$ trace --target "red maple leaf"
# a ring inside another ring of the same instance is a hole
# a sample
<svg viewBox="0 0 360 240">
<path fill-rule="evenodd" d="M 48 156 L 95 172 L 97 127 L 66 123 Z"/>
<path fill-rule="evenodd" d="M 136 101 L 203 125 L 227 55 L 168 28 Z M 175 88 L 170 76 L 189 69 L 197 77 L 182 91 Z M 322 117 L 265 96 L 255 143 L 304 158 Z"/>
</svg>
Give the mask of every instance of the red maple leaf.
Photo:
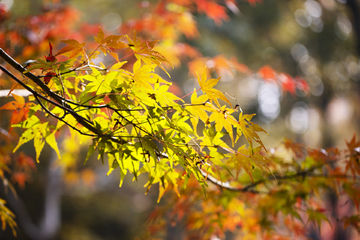
<svg viewBox="0 0 360 240">
<path fill-rule="evenodd" d="M 49 83 L 52 78 L 53 77 L 57 75 L 53 72 L 50 72 L 46 73 L 46 74 L 44 78 L 44 83 L 47 84 Z"/>
<path fill-rule="evenodd" d="M 209 17 L 214 20 L 214 22 L 218 25 L 219 25 L 223 22 L 221 21 L 224 20 L 230 19 L 225 11 L 225 7 L 222 6 L 214 2 L 207 0 L 198 0 L 197 3 L 198 12 L 203 13 L 204 13 Z"/>
<path fill-rule="evenodd" d="M 253 6 L 255 6 L 257 2 L 262 3 L 262 0 L 246 0 Z"/>
<path fill-rule="evenodd" d="M 21 151 L 17 159 L 17 164 L 19 168 L 24 169 L 26 170 L 30 168 L 34 170 L 36 169 L 36 166 L 33 159 L 22 152 Z"/>
<path fill-rule="evenodd" d="M 288 74 L 282 73 L 280 74 L 279 75 L 279 79 L 282 85 L 282 90 L 286 92 L 287 91 L 291 93 L 293 95 L 295 95 L 296 89 L 296 81 Z"/>
<path fill-rule="evenodd" d="M 56 62 L 57 60 L 55 56 L 53 56 L 52 50 L 53 48 L 50 42 L 49 41 L 50 52 L 49 50 L 49 55 L 47 56 L 45 56 L 46 61 L 49 62 Z"/>
<path fill-rule="evenodd" d="M 297 88 L 307 93 L 308 91 L 309 93 L 310 88 L 307 82 L 303 79 L 299 77 L 297 77 L 295 78 L 296 82 Z"/>
</svg>

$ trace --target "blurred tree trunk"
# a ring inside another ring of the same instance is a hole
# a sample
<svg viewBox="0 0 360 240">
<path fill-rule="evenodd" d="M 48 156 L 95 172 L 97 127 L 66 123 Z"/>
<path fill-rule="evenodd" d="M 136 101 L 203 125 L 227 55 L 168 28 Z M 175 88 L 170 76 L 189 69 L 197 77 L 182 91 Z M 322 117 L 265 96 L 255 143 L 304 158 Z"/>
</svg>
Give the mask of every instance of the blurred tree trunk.
<svg viewBox="0 0 360 240">
<path fill-rule="evenodd" d="M 61 225 L 61 206 L 62 186 L 61 182 L 63 175 L 63 169 L 59 167 L 54 168 L 53 162 L 58 160 L 56 153 L 53 153 L 49 162 L 46 183 L 44 206 L 43 216 L 41 222 L 38 226 L 35 224 L 26 207 L 22 199 L 18 196 L 14 196 L 12 192 L 3 190 L 2 192 L 5 192 L 6 199 L 16 216 L 19 226 L 30 239 L 39 240 L 49 240 L 56 239 Z"/>
<path fill-rule="evenodd" d="M 360 57 L 360 13 L 359 4 L 357 0 L 347 0 L 346 3 L 346 4 L 351 12 L 352 14 L 352 23 L 354 30 L 354 31 L 356 38 L 356 45 L 358 54 Z"/>
</svg>

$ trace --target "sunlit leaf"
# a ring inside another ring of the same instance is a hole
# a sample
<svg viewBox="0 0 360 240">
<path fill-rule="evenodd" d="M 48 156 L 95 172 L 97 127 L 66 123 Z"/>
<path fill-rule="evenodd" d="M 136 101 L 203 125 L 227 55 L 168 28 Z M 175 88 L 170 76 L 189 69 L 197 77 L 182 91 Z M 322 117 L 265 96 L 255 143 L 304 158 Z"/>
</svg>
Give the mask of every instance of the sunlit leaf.
<svg viewBox="0 0 360 240">
<path fill-rule="evenodd" d="M 221 78 L 215 79 L 207 79 L 206 68 L 201 76 L 202 77 L 198 76 L 198 81 L 200 86 L 202 90 L 208 97 L 210 101 L 214 101 L 220 108 L 220 105 L 218 99 L 220 99 L 226 102 L 231 106 L 231 105 L 230 101 L 226 98 L 224 94 L 218 90 L 213 88 L 218 82 L 220 79 Z"/>
<path fill-rule="evenodd" d="M 56 141 L 55 136 L 56 131 L 54 131 L 54 132 L 46 136 L 45 140 L 50 146 L 51 147 L 54 149 L 57 154 L 58 158 L 61 159 L 61 157 L 58 146 Z"/>
</svg>

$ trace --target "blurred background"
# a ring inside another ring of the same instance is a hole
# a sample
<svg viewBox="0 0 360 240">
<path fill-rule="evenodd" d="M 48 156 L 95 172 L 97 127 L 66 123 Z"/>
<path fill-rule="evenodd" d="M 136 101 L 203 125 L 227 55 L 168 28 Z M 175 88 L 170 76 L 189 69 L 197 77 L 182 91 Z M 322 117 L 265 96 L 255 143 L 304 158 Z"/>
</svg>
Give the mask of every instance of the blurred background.
<svg viewBox="0 0 360 240">
<path fill-rule="evenodd" d="M 220 55 L 227 59 L 236 58 L 237 62 L 246 66 L 248 70 L 241 73 L 224 69 L 213 73 L 213 77 L 223 76 L 218 87 L 237 102 L 245 113 L 256 113 L 254 120 L 270 134 L 261 136 L 267 148 L 277 147 L 286 137 L 315 148 L 324 148 L 332 146 L 345 147 L 345 139 L 349 140 L 355 134 L 359 135 L 360 117 L 359 99 L 360 73 L 359 57 L 360 51 L 360 2 L 355 0 L 271 0 L 255 1 L 251 4 L 244 0 L 237 1 L 237 6 L 221 1 L 228 14 L 228 19 L 217 21 L 200 11 L 189 8 L 191 17 L 196 23 L 199 32 L 171 33 L 146 32 L 142 35 L 150 40 L 160 40 L 161 49 L 171 48 L 168 52 L 160 51 L 171 60 L 175 61 L 175 69 L 168 69 L 174 83 L 173 91 L 180 97 L 198 87 L 196 78 L 189 71 L 192 59 L 191 54 L 186 58 L 176 58 L 170 54 L 180 47 L 194 51 L 193 55 L 209 59 L 204 64 L 210 69 L 214 64 L 213 58 Z M 19 224 L 18 239 L 62 239 L 132 239 L 137 236 L 148 215 L 156 205 L 157 191 L 155 187 L 145 196 L 145 176 L 135 183 L 128 175 L 123 187 L 118 189 L 119 173 L 114 173 L 106 177 L 107 169 L 93 156 L 84 167 L 83 162 L 88 149 L 79 147 L 79 139 L 69 139 L 64 132 L 59 148 L 64 153 L 60 163 L 53 151 L 46 145 L 39 162 L 24 175 L 11 179 L 19 196 L 16 200 L 8 193 L 6 198 L 3 185 L 0 197 L 5 198 L 16 215 Z M 93 0 L 82 1 L 78 0 L 49 1 L 41 0 L 0 0 L 0 46 L 19 62 L 39 58 L 48 53 L 48 41 L 52 42 L 56 49 L 60 49 L 58 40 L 72 38 L 85 42 L 92 39 L 100 25 L 107 34 L 132 34 L 132 28 L 138 27 L 136 18 L 144 22 L 155 17 L 152 13 L 158 6 L 159 1 Z M 282 72 L 305 80 L 309 86 L 308 94 L 297 90 L 289 93 L 284 87 L 262 79 L 258 72 L 265 64 L 277 72 Z M 21 131 L 14 129 L 10 139 L 4 135 L 9 128 L 11 113 L 7 111 L 0 111 L 0 141 L 2 152 L 11 152 Z M 171 1 L 163 1 L 166 11 L 173 12 L 185 11 Z M 31 141 L 18 150 L 31 157 L 36 155 Z M 0 90 L 10 89 L 13 83 L 0 73 Z M 8 228 L 5 232 L 0 231 L 0 239 L 13 239 L 11 232 Z M 0 106 L 12 100 L 2 93 L 0 100 Z M 171 45 L 174 40 L 184 45 Z M 12 158 L 18 160 L 20 155 L 15 153 Z M 150 29 L 154 26 L 145 26 Z"/>
</svg>

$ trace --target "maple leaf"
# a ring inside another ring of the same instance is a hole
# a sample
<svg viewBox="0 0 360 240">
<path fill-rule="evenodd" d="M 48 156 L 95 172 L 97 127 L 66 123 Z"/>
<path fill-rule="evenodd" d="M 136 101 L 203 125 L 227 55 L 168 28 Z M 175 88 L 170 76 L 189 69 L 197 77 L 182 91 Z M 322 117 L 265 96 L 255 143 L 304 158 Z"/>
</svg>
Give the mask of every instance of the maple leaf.
<svg viewBox="0 0 360 240">
<path fill-rule="evenodd" d="M 299 159 L 303 159 L 304 158 L 306 153 L 306 149 L 305 145 L 304 145 L 300 143 L 296 143 L 288 139 L 285 139 L 284 144 L 285 148 L 292 151 L 294 153 L 295 157 Z"/>
<path fill-rule="evenodd" d="M 136 86 L 140 88 L 151 90 L 153 89 L 153 84 L 155 84 L 159 78 L 160 77 L 156 74 L 152 72 L 153 67 L 152 69 L 153 64 L 149 66 L 150 65 L 141 65 L 141 60 L 139 60 L 134 63 L 133 68 L 133 78 L 135 81 Z"/>
<path fill-rule="evenodd" d="M 215 122 L 216 131 L 220 132 L 224 127 L 227 132 L 228 132 L 232 141 L 232 145 L 234 145 L 233 126 L 234 125 L 238 124 L 237 123 L 236 119 L 231 115 L 234 111 L 233 109 L 226 108 L 226 106 L 222 106 L 221 109 L 218 109 L 211 114 L 209 120 L 211 122 Z"/>
<path fill-rule="evenodd" d="M 94 37 L 95 41 L 100 45 L 99 47 L 102 52 L 106 55 L 107 52 L 111 52 L 110 53 L 113 51 L 109 48 L 120 49 L 128 47 L 124 42 L 123 42 L 119 40 L 125 36 L 121 35 L 113 35 L 107 36 L 105 39 L 105 35 L 101 28 L 99 27 L 98 33 L 96 37 Z M 112 56 L 114 56 L 113 53 Z"/>
<path fill-rule="evenodd" d="M 97 36 L 94 37 L 95 41 L 99 44 L 102 44 L 104 40 L 105 36 L 105 35 L 101 28 L 99 27 L 98 31 Z"/>
<path fill-rule="evenodd" d="M 197 4 L 198 11 L 201 12 L 205 13 L 207 16 L 214 20 L 215 24 L 220 25 L 222 24 L 222 20 L 228 20 L 229 18 L 225 11 L 225 7 L 222 6 L 214 2 L 207 0 L 199 0 L 195 3 Z"/>
<path fill-rule="evenodd" d="M 10 121 L 11 125 L 16 124 L 22 121 L 27 119 L 30 108 L 30 107 L 35 104 L 28 102 L 30 103 L 25 104 L 25 102 L 24 98 L 13 93 L 11 93 L 15 100 L 8 103 L 1 107 L 0 106 L 0 110 L 14 110 Z M 12 126 L 9 130 L 9 132 L 10 134 L 13 128 Z"/>
<path fill-rule="evenodd" d="M 24 172 L 17 172 L 12 175 L 12 177 L 13 181 L 17 182 L 20 188 L 23 189 L 24 189 L 25 185 L 25 182 L 29 179 L 30 175 Z"/>
<path fill-rule="evenodd" d="M 221 55 L 215 56 L 217 57 L 212 58 L 212 60 L 214 63 L 214 67 L 216 72 L 218 76 L 221 76 L 227 79 L 233 79 L 235 75 L 234 66 L 230 61 L 223 56 Z"/>
<path fill-rule="evenodd" d="M 153 50 L 154 46 L 158 41 L 146 41 L 142 42 L 139 38 L 136 37 L 136 33 L 134 30 L 134 37 L 132 40 L 131 38 L 127 36 L 130 48 L 134 51 L 135 55 L 136 58 L 141 60 L 145 62 L 146 64 L 150 66 L 153 64 L 155 64 L 167 73 L 170 78 L 169 74 L 162 65 L 162 62 L 166 62 L 170 64 L 173 68 L 173 66 L 167 59 L 167 58 L 157 51 Z"/>
<path fill-rule="evenodd" d="M 207 81 L 206 69 L 206 67 L 201 77 L 199 75 L 198 77 L 198 81 L 200 86 L 202 90 L 208 97 L 210 101 L 214 101 L 220 108 L 220 105 L 218 99 L 220 99 L 228 103 L 229 103 L 230 106 L 232 106 L 230 102 L 225 96 L 223 93 L 216 89 L 213 89 L 213 87 L 217 84 L 220 79 L 220 77 L 216 79 L 208 79 Z"/>
<path fill-rule="evenodd" d="M 264 149 L 266 152 L 266 149 L 257 133 L 255 132 L 263 132 L 267 134 L 268 134 L 266 131 L 256 124 L 250 121 L 255 114 L 244 114 L 241 112 L 239 116 L 239 120 L 235 126 L 237 127 L 237 136 L 236 141 L 243 134 L 246 138 L 250 145 L 251 147 L 253 143 L 252 140 L 253 140 L 261 145 Z"/>
<path fill-rule="evenodd" d="M 270 165 L 274 164 L 273 163 L 268 157 L 263 154 L 262 153 L 262 148 L 264 148 L 266 150 L 264 146 L 260 146 L 255 148 L 252 148 L 252 146 L 249 146 L 249 153 L 251 157 L 253 165 L 257 167 L 263 172 L 267 171 L 270 172 L 271 172 L 269 166 Z"/>
<path fill-rule="evenodd" d="M 92 75 L 88 75 L 82 76 L 82 78 L 88 81 L 90 81 L 89 82 L 86 87 L 87 91 L 90 92 L 96 92 L 96 94 L 100 94 L 108 92 L 111 92 L 112 88 L 110 84 L 115 79 L 118 74 L 118 72 L 112 71 L 107 74 L 108 75 L 103 75 L 95 68 L 91 68 L 92 70 Z"/>
<path fill-rule="evenodd" d="M 233 156 L 229 158 L 229 162 L 234 164 L 234 165 L 237 177 L 240 172 L 243 168 L 248 175 L 249 175 L 253 182 L 254 182 L 254 180 L 252 176 L 253 166 L 257 167 L 263 172 L 267 171 L 270 172 L 270 168 L 269 167 L 272 163 L 272 161 L 267 157 L 262 154 L 261 153 L 261 147 L 252 148 L 250 145 L 247 149 L 245 145 L 243 145 L 235 152 Z"/>
<path fill-rule="evenodd" d="M 159 105 L 163 107 L 168 106 L 177 106 L 176 101 L 184 101 L 172 93 L 168 91 L 169 85 L 161 85 L 158 83 L 156 83 L 154 87 L 154 91 L 150 92 L 150 94 L 154 94 L 157 102 L 159 103 Z M 177 122 L 178 125 L 181 122 Z"/>
<path fill-rule="evenodd" d="M 52 52 L 53 48 L 50 42 L 49 41 L 49 46 L 50 50 L 49 51 L 49 55 L 47 56 L 45 56 L 46 61 L 49 62 L 56 62 L 57 60 L 55 56 L 54 57 Z"/>
<path fill-rule="evenodd" d="M 207 146 L 219 146 L 224 149 L 225 149 L 230 152 L 231 152 L 230 148 L 228 146 L 221 138 L 226 135 L 226 133 L 218 131 L 216 131 L 215 126 L 216 125 L 212 125 L 211 127 L 207 129 L 205 128 L 203 129 L 203 133 L 204 137 L 202 140 L 202 145 Z"/>
<path fill-rule="evenodd" d="M 317 209 L 309 209 L 307 210 L 308 218 L 308 222 L 315 222 L 317 225 L 320 233 L 321 225 L 323 220 L 327 221 L 332 228 L 332 226 L 330 220 L 328 218 L 321 210 Z"/>
<path fill-rule="evenodd" d="M 43 71 L 45 71 L 53 68 L 54 64 L 51 62 L 45 61 L 41 59 L 38 59 L 38 60 L 31 64 L 30 67 L 28 67 L 26 71 L 23 72 L 25 73 L 30 72 L 30 71 L 35 69 L 39 69 Z"/>
<path fill-rule="evenodd" d="M 356 136 L 355 133 L 350 141 L 346 141 L 346 145 L 347 145 L 349 151 L 351 152 L 355 150 L 356 151 L 355 149 L 360 147 L 360 141 L 356 141 Z"/>
<path fill-rule="evenodd" d="M 53 72 L 50 72 L 46 73 L 46 74 L 44 78 L 44 83 L 47 84 L 49 83 L 52 78 L 53 77 L 57 75 Z"/>
<path fill-rule="evenodd" d="M 351 157 L 347 160 L 346 167 L 346 173 L 349 169 L 355 177 L 356 174 L 360 174 L 360 141 L 356 141 L 356 135 L 354 134 L 352 139 L 348 142 L 347 140 L 346 143 L 347 147 L 350 154 L 348 155 Z"/>
<path fill-rule="evenodd" d="M 70 39 L 66 40 L 62 40 L 60 41 L 68 45 L 59 50 L 59 52 L 54 56 L 63 55 L 70 57 L 68 58 L 73 58 L 75 57 L 84 50 L 85 44 L 86 43 L 82 43 L 80 44 L 77 40 L 73 39 Z"/>
<path fill-rule="evenodd" d="M 105 42 L 107 46 L 108 47 L 116 49 L 120 49 L 128 47 L 128 45 L 120 41 L 120 39 L 124 37 L 123 35 L 109 35 L 111 36 L 107 36 L 104 40 L 104 44 Z"/>
<path fill-rule="evenodd" d="M 210 74 L 210 72 L 208 68 L 206 68 L 206 61 L 208 61 L 208 59 L 206 58 L 196 58 L 196 59 L 191 61 L 187 64 L 189 69 L 189 75 L 192 76 L 198 76 L 198 72 L 202 72 L 204 68 L 207 72 L 207 74 Z"/>
<path fill-rule="evenodd" d="M 252 165 L 250 160 L 249 162 L 249 158 L 248 151 L 245 147 L 245 145 L 240 146 L 237 151 L 232 157 L 229 158 L 228 162 L 234 164 L 234 166 L 236 173 L 236 177 L 237 179 L 239 174 L 242 168 L 243 169 L 244 169 L 247 174 L 251 177 L 252 181 L 254 181 L 252 175 Z"/>
<path fill-rule="evenodd" d="M 238 63 L 237 59 L 233 56 L 230 60 L 221 55 L 220 55 L 210 58 L 200 58 L 195 56 L 195 60 L 190 61 L 188 64 L 189 71 L 189 75 L 197 76 L 196 75 L 196 73 L 203 69 L 206 65 L 207 69 L 207 74 L 211 74 L 210 73 L 209 69 L 214 69 L 217 75 L 220 76 L 224 77 L 231 80 L 235 77 L 236 72 L 244 73 L 246 74 L 250 74 L 251 72 L 249 68 L 246 65 Z"/>
<path fill-rule="evenodd" d="M 7 224 L 11 227 L 13 234 L 15 237 L 17 236 L 15 228 L 17 227 L 17 225 L 15 221 L 14 222 L 15 214 L 13 213 L 5 206 L 6 202 L 6 201 L 0 198 L 0 218 L 2 222 L 2 229 L 4 232 L 6 228 L 6 224 Z M 12 184 L 8 183 L 8 185 L 12 187 L 13 189 Z M 1 13 L 1 4 L 0 6 L 0 15 Z M 14 195 L 16 196 L 15 192 Z M 1 16 L 0 19 L 1 21 Z"/>
<path fill-rule="evenodd" d="M 264 66 L 258 70 L 258 75 L 259 73 L 260 77 L 266 81 L 272 82 L 276 82 L 282 89 L 285 92 L 289 92 L 293 95 L 295 95 L 296 91 L 297 88 L 305 93 L 309 91 L 309 87 L 306 81 L 300 78 L 301 77 L 292 78 L 289 74 L 283 73 L 278 73 L 270 67 L 266 65 L 267 66 Z"/>
<path fill-rule="evenodd" d="M 346 216 L 339 220 L 344 222 L 344 229 L 345 229 L 349 226 L 351 225 L 352 226 L 356 229 L 359 234 L 360 232 L 360 214 L 356 215 L 355 215 L 348 217 Z"/>
<path fill-rule="evenodd" d="M 267 66 L 264 66 L 258 70 L 258 73 L 261 77 L 262 78 L 267 81 L 276 81 L 276 72 L 270 67 L 266 65 Z"/>
<path fill-rule="evenodd" d="M 5 104 L 4 106 L 0 107 L 0 111 L 1 109 L 10 110 L 14 110 L 22 108 L 25 104 L 25 102 L 24 98 L 13 93 L 12 94 L 13 98 L 14 96 L 15 101 L 12 101 Z"/>
<path fill-rule="evenodd" d="M 359 212 L 360 202 L 360 190 L 359 186 L 356 185 L 358 184 L 348 183 L 344 182 L 342 187 L 346 193 L 350 198 L 353 202 L 354 206 L 355 206 L 357 211 Z"/>
<path fill-rule="evenodd" d="M 208 118 L 206 111 L 209 108 L 205 106 L 206 100 L 207 102 L 208 98 L 207 95 L 202 95 L 198 97 L 197 98 L 197 93 L 195 88 L 194 91 L 191 97 L 191 103 L 195 106 L 192 106 L 186 109 L 194 116 L 191 119 L 192 124 L 194 129 L 197 129 L 197 125 L 199 117 L 205 124 L 207 122 Z M 204 104 L 204 105 L 198 105 L 200 104 Z"/>
<path fill-rule="evenodd" d="M 296 84 L 295 80 L 288 74 L 282 73 L 278 75 L 280 82 L 281 82 L 283 91 L 287 91 L 291 93 L 293 95 L 295 95 L 296 88 Z"/>
<path fill-rule="evenodd" d="M 35 170 L 36 168 L 36 166 L 32 158 L 28 156 L 22 152 L 21 151 L 17 159 L 17 165 L 21 168 L 25 169 L 26 170 L 30 168 L 31 169 Z"/>
<path fill-rule="evenodd" d="M 184 33 L 184 35 L 188 38 L 194 38 L 199 34 L 196 24 L 192 15 L 186 12 L 182 14 L 181 14 L 178 19 L 178 27 L 180 31 Z"/>
<path fill-rule="evenodd" d="M 22 86 L 21 85 L 21 84 L 17 82 L 15 82 L 12 86 L 10 90 L 9 91 L 9 92 L 6 97 L 10 96 L 10 95 L 12 92 L 13 91 L 16 89 L 17 89 Z M 27 84 L 27 83 L 29 79 L 27 78 L 26 78 L 21 81 L 26 84 Z"/>
</svg>

